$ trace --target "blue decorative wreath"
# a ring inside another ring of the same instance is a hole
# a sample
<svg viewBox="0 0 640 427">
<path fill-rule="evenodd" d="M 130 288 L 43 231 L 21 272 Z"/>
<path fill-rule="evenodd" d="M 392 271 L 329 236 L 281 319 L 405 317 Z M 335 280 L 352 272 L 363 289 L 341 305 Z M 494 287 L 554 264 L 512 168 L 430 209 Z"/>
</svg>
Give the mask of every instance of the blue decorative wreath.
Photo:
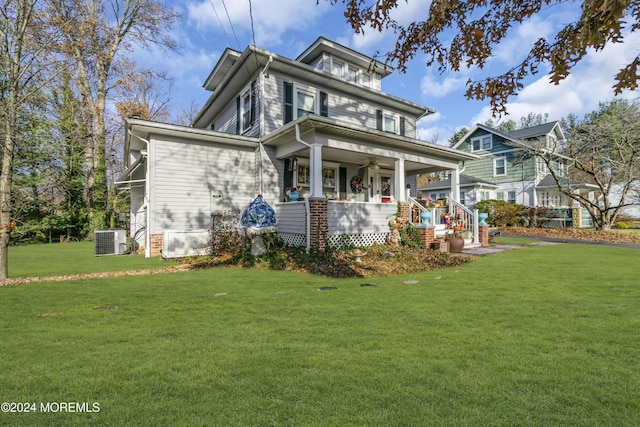
<svg viewBox="0 0 640 427">
<path fill-rule="evenodd" d="M 362 192 L 362 178 L 356 175 L 351 178 L 350 184 L 352 193 L 358 194 Z"/>
</svg>

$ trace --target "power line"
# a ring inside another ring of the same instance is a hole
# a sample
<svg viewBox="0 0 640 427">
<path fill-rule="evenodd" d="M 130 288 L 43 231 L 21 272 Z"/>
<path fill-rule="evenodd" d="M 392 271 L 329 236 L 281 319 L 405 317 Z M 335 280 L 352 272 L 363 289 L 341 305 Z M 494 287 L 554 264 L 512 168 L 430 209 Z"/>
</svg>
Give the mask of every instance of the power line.
<svg viewBox="0 0 640 427">
<path fill-rule="evenodd" d="M 213 2 L 213 0 L 209 0 L 211 5 L 213 9 L 220 26 L 224 34 L 228 46 L 232 45 L 231 44 L 230 41 L 223 24 L 220 18 Z"/>
<path fill-rule="evenodd" d="M 224 0 L 222 0 L 222 3 L 224 7 L 227 17 L 231 27 L 233 33 L 239 50 L 241 50 L 241 47 L 238 38 L 231 20 Z"/>
<path fill-rule="evenodd" d="M 249 7 L 251 26 L 252 38 L 254 47 L 256 47 L 255 33 L 254 26 L 254 22 L 252 10 L 252 4 L 251 0 L 249 0 Z"/>
</svg>

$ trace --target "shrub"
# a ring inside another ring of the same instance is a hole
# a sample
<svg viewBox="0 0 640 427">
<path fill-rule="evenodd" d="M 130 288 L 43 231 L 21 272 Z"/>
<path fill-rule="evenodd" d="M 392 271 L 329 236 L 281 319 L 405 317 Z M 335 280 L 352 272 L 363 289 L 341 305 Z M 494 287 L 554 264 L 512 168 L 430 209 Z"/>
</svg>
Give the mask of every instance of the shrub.
<svg viewBox="0 0 640 427">
<path fill-rule="evenodd" d="M 631 226 L 629 222 L 623 221 L 617 221 L 615 224 L 615 228 L 620 229 L 627 229 L 631 228 Z"/>
<path fill-rule="evenodd" d="M 523 216 L 525 215 L 526 207 L 518 204 L 510 204 L 503 200 L 485 200 L 477 203 L 475 206 L 481 213 L 486 213 L 489 215 L 487 221 L 489 225 L 500 227 L 510 225 L 521 225 L 523 222 Z"/>
<path fill-rule="evenodd" d="M 534 208 L 529 208 L 525 210 L 524 222 L 530 227 L 537 227 L 535 228 L 543 227 L 547 221 L 547 219 L 553 217 L 553 209 L 546 207 L 536 207 Z"/>
</svg>

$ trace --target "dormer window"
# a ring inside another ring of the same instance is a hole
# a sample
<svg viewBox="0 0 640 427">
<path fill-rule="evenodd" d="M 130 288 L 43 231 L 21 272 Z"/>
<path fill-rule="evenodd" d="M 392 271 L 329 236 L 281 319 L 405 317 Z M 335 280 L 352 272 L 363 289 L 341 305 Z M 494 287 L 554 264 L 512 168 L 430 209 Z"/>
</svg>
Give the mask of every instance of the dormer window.
<svg viewBox="0 0 640 427">
<path fill-rule="evenodd" d="M 344 63 L 333 59 L 332 63 L 331 72 L 333 74 L 339 77 L 343 77 Z"/>
<path fill-rule="evenodd" d="M 471 151 L 492 150 L 492 139 L 491 135 L 485 135 L 481 137 L 472 138 L 471 143 Z"/>
</svg>

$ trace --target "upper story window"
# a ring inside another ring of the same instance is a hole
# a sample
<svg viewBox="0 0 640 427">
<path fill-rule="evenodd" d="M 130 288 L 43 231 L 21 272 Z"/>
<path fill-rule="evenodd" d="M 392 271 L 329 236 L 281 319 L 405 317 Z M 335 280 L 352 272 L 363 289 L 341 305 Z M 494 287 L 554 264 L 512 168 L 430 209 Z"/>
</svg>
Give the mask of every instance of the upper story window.
<svg viewBox="0 0 640 427">
<path fill-rule="evenodd" d="M 538 158 L 536 159 L 537 165 L 537 167 L 539 174 L 544 175 L 546 175 L 548 172 L 548 168 L 546 162 L 545 163 L 544 159 Z"/>
<path fill-rule="evenodd" d="M 328 94 L 310 87 L 295 85 L 291 82 L 283 81 L 284 97 L 284 108 L 283 123 L 285 124 L 297 118 L 310 114 L 317 114 L 328 117 Z"/>
<path fill-rule="evenodd" d="M 383 117 L 383 131 L 388 132 L 396 134 L 398 133 L 398 121 L 396 116 L 388 114 L 384 114 Z"/>
<path fill-rule="evenodd" d="M 364 72 L 361 72 L 360 75 L 360 84 L 367 87 L 370 87 L 370 75 Z"/>
<path fill-rule="evenodd" d="M 357 81 L 358 70 L 357 69 L 350 66 L 348 67 L 347 68 L 345 78 L 350 81 L 354 82 L 358 82 Z"/>
<path fill-rule="evenodd" d="M 506 159 L 505 157 L 501 157 L 499 158 L 495 158 L 493 161 L 494 177 L 502 176 L 506 176 L 507 174 L 507 168 Z"/>
<path fill-rule="evenodd" d="M 471 143 L 471 147 L 472 151 L 491 150 L 492 148 L 492 135 L 485 135 L 480 137 L 472 138 Z"/>
<path fill-rule="evenodd" d="M 308 114 L 316 114 L 316 100 L 315 93 L 310 92 L 305 90 L 297 89 L 296 92 L 297 106 L 297 110 L 296 118 Z"/>
<path fill-rule="evenodd" d="M 241 128 L 243 132 L 251 127 L 251 92 L 248 88 L 241 96 L 241 113 L 242 123 Z"/>
<path fill-rule="evenodd" d="M 405 118 L 397 114 L 381 110 L 376 110 L 376 129 L 387 132 L 404 136 L 405 134 Z"/>
<path fill-rule="evenodd" d="M 343 77 L 344 69 L 345 64 L 342 62 L 334 59 L 332 60 L 331 73 L 339 77 Z"/>
</svg>

